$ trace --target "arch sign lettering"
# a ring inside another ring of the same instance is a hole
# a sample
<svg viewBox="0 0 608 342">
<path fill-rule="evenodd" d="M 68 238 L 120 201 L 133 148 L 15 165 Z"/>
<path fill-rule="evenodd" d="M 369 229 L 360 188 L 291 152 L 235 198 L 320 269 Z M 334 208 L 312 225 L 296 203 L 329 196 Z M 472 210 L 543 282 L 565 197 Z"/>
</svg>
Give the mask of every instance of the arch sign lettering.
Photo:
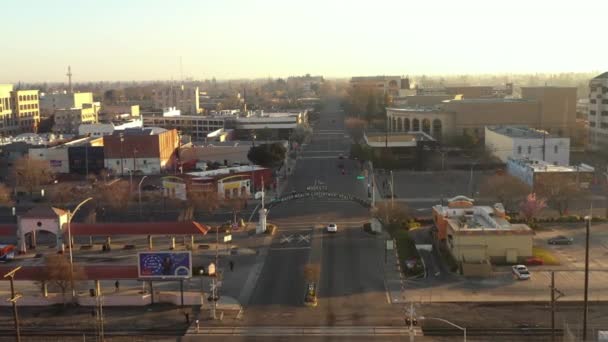
<svg viewBox="0 0 608 342">
<path fill-rule="evenodd" d="M 269 208 L 280 204 L 289 201 L 301 199 L 306 198 L 335 198 L 355 202 L 367 208 L 371 207 L 370 201 L 359 198 L 350 194 L 331 192 L 325 191 L 309 191 L 305 192 L 299 192 L 293 193 L 276 198 L 271 201 L 268 205 Z"/>
</svg>

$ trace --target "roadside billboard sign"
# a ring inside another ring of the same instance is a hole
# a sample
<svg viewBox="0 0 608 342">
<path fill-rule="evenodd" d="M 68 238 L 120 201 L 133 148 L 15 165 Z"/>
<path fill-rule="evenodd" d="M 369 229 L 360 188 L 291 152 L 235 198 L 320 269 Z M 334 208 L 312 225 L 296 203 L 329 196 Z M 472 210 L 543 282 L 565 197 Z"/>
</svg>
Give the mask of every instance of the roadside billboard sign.
<svg viewBox="0 0 608 342">
<path fill-rule="evenodd" d="M 138 252 L 138 278 L 157 278 L 161 279 L 174 278 L 190 278 L 192 275 L 192 261 L 191 252 L 187 251 L 157 251 L 153 252 Z"/>
</svg>

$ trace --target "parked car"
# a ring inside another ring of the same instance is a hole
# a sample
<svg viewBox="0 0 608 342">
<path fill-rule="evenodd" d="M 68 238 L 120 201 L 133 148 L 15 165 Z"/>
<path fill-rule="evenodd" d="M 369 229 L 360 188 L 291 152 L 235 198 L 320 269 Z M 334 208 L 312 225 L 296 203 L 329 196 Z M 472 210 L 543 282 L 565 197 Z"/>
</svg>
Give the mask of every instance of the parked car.
<svg viewBox="0 0 608 342">
<path fill-rule="evenodd" d="M 515 277 L 520 280 L 526 280 L 530 278 L 530 273 L 525 265 L 515 265 L 513 266 L 512 267 L 512 272 Z"/>
<path fill-rule="evenodd" d="M 569 245 L 573 243 L 573 239 L 572 237 L 568 237 L 561 235 L 548 239 L 548 244 L 555 245 Z"/>
<path fill-rule="evenodd" d="M 342 153 L 339 153 L 339 159 L 344 159 L 344 157 Z"/>
<path fill-rule="evenodd" d="M 327 225 L 326 229 L 328 233 L 337 233 L 337 225 L 335 223 L 331 223 Z"/>
<path fill-rule="evenodd" d="M 543 259 L 536 257 L 531 257 L 526 260 L 526 265 L 530 266 L 534 266 L 543 265 L 544 263 Z"/>
</svg>

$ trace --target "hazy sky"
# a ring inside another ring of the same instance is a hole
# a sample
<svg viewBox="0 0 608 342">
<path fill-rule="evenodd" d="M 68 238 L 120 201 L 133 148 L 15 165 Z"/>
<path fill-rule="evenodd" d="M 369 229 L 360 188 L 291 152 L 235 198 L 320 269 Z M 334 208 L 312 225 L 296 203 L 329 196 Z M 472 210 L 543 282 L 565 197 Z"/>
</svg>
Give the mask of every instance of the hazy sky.
<svg viewBox="0 0 608 342">
<path fill-rule="evenodd" d="M 247 77 L 279 77 L 309 73 L 333 77 L 357 75 L 522 72 L 546 72 L 608 70 L 608 43 L 606 45 L 608 0 L 398 0 L 394 1 L 272 0 L 32 0 L 28 1 L 7 1 L 2 4 L 0 67 L 0 82 L 63 81 L 67 66 L 72 65 L 75 81 L 180 79 L 179 57 L 182 56 L 184 76 L 199 79 L 215 77 L 219 79 Z"/>
</svg>

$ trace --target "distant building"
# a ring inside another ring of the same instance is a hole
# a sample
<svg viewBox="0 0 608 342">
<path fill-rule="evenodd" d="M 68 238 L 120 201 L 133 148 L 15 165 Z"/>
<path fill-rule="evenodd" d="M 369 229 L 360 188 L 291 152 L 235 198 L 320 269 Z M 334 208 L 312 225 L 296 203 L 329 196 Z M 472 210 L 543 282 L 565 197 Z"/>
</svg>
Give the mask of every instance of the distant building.
<svg viewBox="0 0 608 342">
<path fill-rule="evenodd" d="M 12 109 L 13 107 L 11 103 L 12 101 L 12 96 L 13 86 L 9 84 L 0 84 L 0 135 L 10 135 L 15 134 L 18 130 L 18 122 L 13 113 Z"/>
<path fill-rule="evenodd" d="M 272 170 L 267 168 L 256 165 L 247 165 L 245 166 L 238 166 L 213 170 L 187 173 L 187 175 L 190 179 L 190 191 L 212 191 L 216 192 L 220 198 L 249 198 L 259 190 L 261 190 L 263 183 L 265 188 L 271 188 L 275 184 L 273 179 Z"/>
<path fill-rule="evenodd" d="M 62 144 L 50 147 L 34 147 L 29 149 L 29 158 L 37 160 L 47 161 L 52 171 L 57 174 L 62 174 L 75 173 L 82 174 L 91 173 L 89 174 L 99 173 L 104 167 L 103 140 L 98 138 L 82 138 Z"/>
<path fill-rule="evenodd" d="M 374 89 L 384 94 L 388 94 L 391 96 L 399 96 L 401 90 L 409 89 L 410 87 L 409 79 L 398 76 L 363 76 L 361 77 L 352 77 L 350 81 L 351 87 L 355 89 Z"/>
<path fill-rule="evenodd" d="M 485 126 L 494 125 L 524 125 L 545 130 L 558 136 L 570 136 L 575 133 L 576 113 L 576 88 L 562 87 L 523 87 L 521 99 L 497 98 L 483 98 L 469 99 L 458 97 L 454 99 L 442 101 L 439 105 L 426 107 L 422 106 L 407 106 L 403 108 L 393 107 L 387 108 L 387 112 L 389 128 L 392 132 L 416 132 L 421 131 L 431 135 L 438 140 L 453 136 L 470 135 L 481 139 L 485 132 Z"/>
<path fill-rule="evenodd" d="M 604 150 L 608 145 L 608 72 L 605 72 L 592 79 L 589 83 L 589 89 L 590 87 L 588 110 L 589 134 L 590 145 L 593 150 Z"/>
<path fill-rule="evenodd" d="M 119 119 L 131 118 L 135 118 L 140 116 L 140 105 L 107 105 L 103 104 L 101 108 L 99 114 L 99 122 L 110 122 Z"/>
<path fill-rule="evenodd" d="M 143 128 L 143 123 L 141 119 L 134 119 L 132 120 L 124 120 L 120 121 L 116 120 L 114 122 L 106 123 L 92 123 L 80 124 L 78 128 L 78 135 L 82 136 L 101 137 L 107 135 L 112 135 L 116 131 L 120 131 L 131 128 Z"/>
<path fill-rule="evenodd" d="M 40 94 L 40 110 L 42 116 L 47 117 L 53 114 L 57 109 L 61 109 L 82 108 L 86 104 L 90 104 L 94 103 L 92 92 L 72 93 L 62 92 L 64 93 L 44 93 Z"/>
<path fill-rule="evenodd" d="M 37 128 L 40 121 L 38 90 L 14 90 L 13 85 L 9 84 L 0 84 L 0 135 L 16 135 L 20 133 L 33 133 L 37 132 Z"/>
<path fill-rule="evenodd" d="M 207 135 L 213 132 L 226 127 L 225 122 L 230 118 L 226 116 L 212 116 L 190 115 L 180 115 L 178 110 L 176 113 L 172 112 L 166 112 L 165 115 L 144 115 L 143 120 L 144 126 L 162 127 L 168 129 L 177 129 L 181 134 L 190 135 L 194 141 L 195 140 L 202 141 L 206 139 Z"/>
<path fill-rule="evenodd" d="M 521 180 L 533 188 L 542 183 L 545 177 L 550 176 L 559 175 L 562 182 L 570 182 L 575 183 L 581 188 L 588 188 L 594 177 L 595 169 L 589 165 L 583 164 L 572 166 L 558 166 L 538 160 L 523 158 L 509 158 L 506 165 L 507 172 L 511 175 Z"/>
<path fill-rule="evenodd" d="M 512 224 L 507 221 L 505 211 L 501 203 L 493 206 L 475 206 L 473 200 L 464 196 L 457 196 L 447 200 L 447 205 L 435 205 L 432 209 L 433 220 L 437 229 L 436 237 L 440 243 L 443 243 L 462 268 L 465 275 L 475 275 L 467 273 L 467 268 L 474 268 L 473 264 L 486 265 L 482 273 L 491 272 L 489 263 L 521 263 L 533 255 L 532 251 L 534 232 L 527 224 Z M 474 269 L 471 273 L 476 273 Z"/>
<path fill-rule="evenodd" d="M 287 85 L 290 90 L 294 90 L 302 96 L 313 96 L 318 95 L 318 90 L 324 81 L 323 76 L 312 76 L 309 74 L 302 76 L 296 76 L 288 77 L 287 81 Z"/>
<path fill-rule="evenodd" d="M 89 104 L 83 104 L 83 107 L 79 108 L 74 108 L 56 109 L 54 113 L 55 116 L 54 121 L 53 132 L 63 134 L 78 134 L 79 127 L 83 124 L 93 124 L 98 122 L 99 103 L 91 103 Z"/>
<path fill-rule="evenodd" d="M 526 126 L 485 126 L 485 147 L 487 151 L 491 153 L 502 161 L 506 163 L 509 158 L 526 158 L 540 160 L 545 160 L 547 163 L 561 166 L 565 166 L 569 165 L 570 148 L 570 138 L 558 137 L 549 134 L 544 131 L 533 129 Z"/>
<path fill-rule="evenodd" d="M 200 95 L 198 87 L 194 87 L 182 85 L 180 86 L 168 86 L 154 90 L 153 99 L 155 108 L 160 110 L 171 107 L 175 107 L 186 115 L 193 115 L 200 114 L 202 111 L 200 106 L 199 97 Z"/>
<path fill-rule="evenodd" d="M 173 129 L 169 130 L 154 128 L 141 128 L 137 129 L 126 129 L 120 132 L 116 131 L 111 135 L 107 135 L 103 137 L 103 141 L 105 162 L 105 168 L 117 175 L 129 175 L 129 173 L 149 175 L 157 175 L 169 171 L 177 172 L 177 150 L 179 146 L 179 139 L 177 130 Z"/>
<path fill-rule="evenodd" d="M 30 132 L 35 133 L 38 131 L 38 126 L 40 122 L 40 114 L 38 90 L 16 90 L 11 93 L 12 97 L 12 107 L 13 115 L 16 117 L 19 133 L 28 133 Z"/>
</svg>

